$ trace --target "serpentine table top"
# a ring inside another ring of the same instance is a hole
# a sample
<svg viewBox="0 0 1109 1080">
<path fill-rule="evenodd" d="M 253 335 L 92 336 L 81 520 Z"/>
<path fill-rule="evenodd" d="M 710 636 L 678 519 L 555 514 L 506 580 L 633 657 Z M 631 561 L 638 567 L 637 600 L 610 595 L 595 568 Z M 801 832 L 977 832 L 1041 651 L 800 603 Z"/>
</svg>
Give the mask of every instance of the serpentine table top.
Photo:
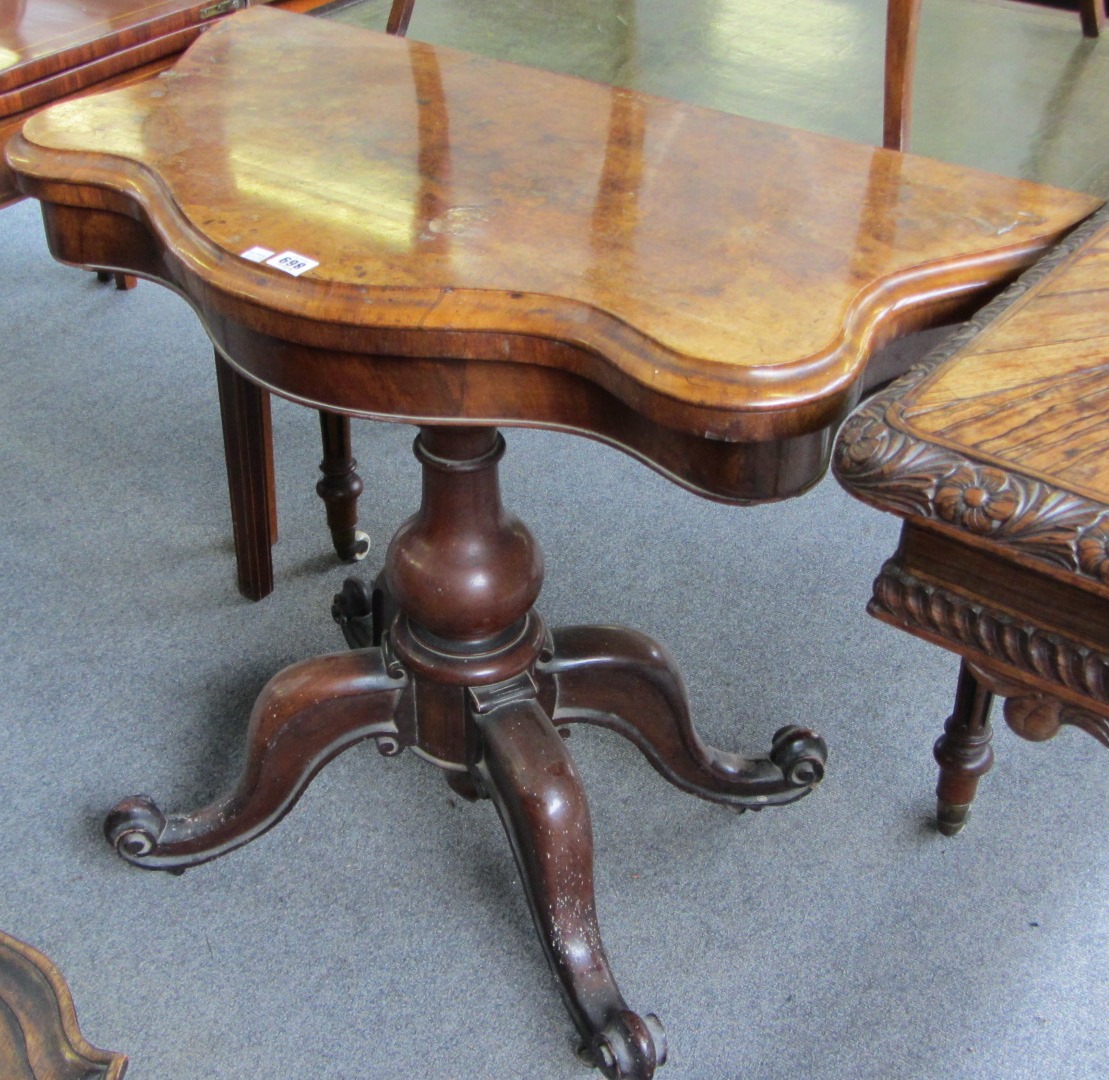
<svg viewBox="0 0 1109 1080">
<path fill-rule="evenodd" d="M 896 335 L 961 314 L 1030 263 L 1098 204 L 1092 197 L 863 146 L 424 44 L 252 7 L 209 29 L 172 70 L 153 80 L 43 110 L 8 147 L 21 190 L 42 200 L 53 252 L 64 261 L 123 269 L 159 279 L 190 298 L 220 350 L 250 378 L 283 395 L 331 411 L 419 423 L 437 420 L 558 427 L 613 442 L 702 494 L 738 502 L 794 495 L 821 477 L 828 460 L 832 430 L 858 398 L 868 356 Z M 258 250 L 288 257 L 284 266 L 255 261 Z"/>
</svg>

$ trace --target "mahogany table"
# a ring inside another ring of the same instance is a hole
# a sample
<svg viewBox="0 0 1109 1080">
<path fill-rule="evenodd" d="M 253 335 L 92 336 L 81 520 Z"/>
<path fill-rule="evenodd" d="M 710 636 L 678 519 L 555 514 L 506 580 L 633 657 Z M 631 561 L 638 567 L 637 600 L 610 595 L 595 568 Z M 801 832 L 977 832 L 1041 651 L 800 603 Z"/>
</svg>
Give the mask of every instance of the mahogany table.
<svg viewBox="0 0 1109 1080">
<path fill-rule="evenodd" d="M 38 114 L 8 150 L 22 190 L 40 199 L 52 252 L 77 264 L 102 259 L 166 283 L 189 299 L 226 361 L 258 386 L 317 409 L 414 425 L 424 487 L 419 511 L 394 535 L 377 589 L 351 580 L 334 606 L 353 651 L 306 660 L 276 675 L 252 711 L 245 768 L 233 792 L 196 812 L 166 814 L 146 795 L 123 800 L 105 826 L 120 855 L 139 866 L 179 870 L 233 850 L 275 824 L 328 759 L 367 737 L 387 756 L 408 748 L 440 768 L 455 791 L 496 805 L 521 871 L 537 931 L 589 1057 L 608 1077 L 650 1078 L 667 1054 L 660 1021 L 627 1008 L 604 955 L 594 907 L 591 828 L 583 789 L 559 732 L 573 722 L 605 726 L 631 739 L 663 777 L 687 792 L 742 810 L 786 803 L 805 795 L 824 775 L 824 741 L 802 725 L 778 731 L 768 756 L 749 758 L 704 745 L 693 727 L 680 675 L 662 646 L 620 627 L 547 628 L 536 608 L 543 558 L 526 527 L 502 505 L 496 475 L 506 425 L 554 428 L 609 442 L 699 494 L 743 504 L 800 494 L 825 472 L 835 428 L 857 400 L 871 351 L 902 332 L 964 313 L 1096 208 L 1096 200 L 374 33 L 254 7 L 223 21 L 162 78 Z"/>
<path fill-rule="evenodd" d="M 1064 724 L 1075 724 L 1109 747 L 1109 433 L 1105 398 L 1109 393 L 1109 213 L 1102 210 L 931 356 L 852 415 L 840 434 L 835 455 L 836 475 L 852 495 L 904 518 L 900 546 L 877 578 L 869 610 L 879 618 L 963 656 L 954 710 L 935 748 L 939 828 L 949 836 L 961 830 L 982 777 L 992 765 L 990 708 L 993 692 L 1005 696 L 1004 716 L 1011 729 L 1029 740 L 1047 740 Z"/>
</svg>

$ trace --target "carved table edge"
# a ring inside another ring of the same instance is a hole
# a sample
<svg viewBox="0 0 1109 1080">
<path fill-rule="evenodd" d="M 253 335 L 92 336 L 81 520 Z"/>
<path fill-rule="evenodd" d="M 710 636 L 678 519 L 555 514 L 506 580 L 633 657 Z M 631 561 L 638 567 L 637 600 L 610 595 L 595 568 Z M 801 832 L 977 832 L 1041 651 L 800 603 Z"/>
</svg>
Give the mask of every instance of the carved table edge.
<svg viewBox="0 0 1109 1080">
<path fill-rule="evenodd" d="M 1008 724 L 1019 736 L 1036 741 L 1052 737 L 1062 723 L 1079 727 L 1109 747 L 1109 656 L 1070 639 L 966 599 L 938 585 L 915 578 L 893 559 L 886 561 L 873 585 L 873 595 L 867 609 L 871 615 L 965 656 L 978 680 L 1005 699 L 1004 715 Z"/>
<path fill-rule="evenodd" d="M 1004 548 L 1096 583 L 1101 588 L 1109 587 L 1109 505 L 997 464 L 986 464 L 954 450 L 907 435 L 896 424 L 895 415 L 902 399 L 982 333 L 992 322 L 1050 274 L 1109 223 L 1109 206 L 1103 206 L 983 309 L 894 382 L 855 410 L 840 429 L 833 452 L 832 472 L 843 487 L 859 500 L 906 518 L 925 518 L 957 533 Z M 972 490 L 980 497 L 968 501 L 965 496 Z"/>
<path fill-rule="evenodd" d="M 61 973 L 51 960 L 38 950 L 0 930 L 0 964 L 12 968 L 29 965 L 47 981 L 57 1007 L 57 1012 L 63 1034 L 68 1044 L 66 1049 L 92 1067 L 105 1070 L 95 1074 L 99 1080 L 123 1080 L 128 1066 L 127 1055 L 100 1049 L 89 1043 L 80 1030 L 72 995 Z M 21 1022 L 24 1018 L 18 1011 L 16 1016 Z"/>
</svg>

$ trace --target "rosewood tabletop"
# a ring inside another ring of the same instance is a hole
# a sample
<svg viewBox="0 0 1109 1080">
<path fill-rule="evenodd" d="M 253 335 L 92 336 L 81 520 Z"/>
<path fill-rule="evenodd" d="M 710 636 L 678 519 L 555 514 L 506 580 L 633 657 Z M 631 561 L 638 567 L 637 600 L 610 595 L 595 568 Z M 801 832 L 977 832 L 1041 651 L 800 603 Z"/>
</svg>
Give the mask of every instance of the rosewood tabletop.
<svg viewBox="0 0 1109 1080">
<path fill-rule="evenodd" d="M 741 500 L 792 495 L 817 479 L 828 459 L 829 430 L 855 402 L 868 355 L 890 337 L 955 314 L 1019 271 L 1098 203 L 1091 198 L 381 35 L 251 8 L 210 30 L 172 71 L 157 79 L 36 115 L 8 150 L 22 190 L 43 200 L 56 255 L 93 264 L 96 245 L 119 245 L 106 262 L 165 280 L 192 298 L 217 344 L 245 374 L 277 392 L 336 412 L 399 419 L 541 424 L 582 431 L 622 444 L 686 484 L 718 497 Z M 253 248 L 300 254 L 311 264 L 298 278 L 242 256 Z M 79 239 L 67 235 L 63 221 L 78 211 L 86 221 Z"/>
</svg>

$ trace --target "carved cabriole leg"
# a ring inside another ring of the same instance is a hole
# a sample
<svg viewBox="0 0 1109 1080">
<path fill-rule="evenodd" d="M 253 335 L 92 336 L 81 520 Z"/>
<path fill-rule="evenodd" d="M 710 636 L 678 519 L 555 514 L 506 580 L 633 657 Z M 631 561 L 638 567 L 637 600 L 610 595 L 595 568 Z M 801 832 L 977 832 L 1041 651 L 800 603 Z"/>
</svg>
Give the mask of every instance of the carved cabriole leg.
<svg viewBox="0 0 1109 1080">
<path fill-rule="evenodd" d="M 953 712 L 945 724 L 944 733 L 935 743 L 934 756 L 940 768 L 937 786 L 937 820 L 939 831 L 951 837 L 961 830 L 967 819 L 980 779 L 993 765 L 992 732 L 989 717 L 993 694 L 977 677 L 969 664 L 963 660 L 960 669 Z"/>
<path fill-rule="evenodd" d="M 586 1050 L 605 1076 L 649 1080 L 666 1058 L 666 1043 L 661 1024 L 654 1015 L 641 1017 L 629 1009 L 616 984 L 602 946 L 594 902 L 592 834 L 588 806 L 574 763 L 549 718 L 521 680 L 505 702 L 505 691 L 485 697 L 476 691 L 472 715 L 478 731 L 478 756 L 473 769 L 496 806 L 512 848 L 546 957 L 559 983 L 566 1006 L 584 1040 Z"/>
<path fill-rule="evenodd" d="M 231 851 L 267 831 L 289 811 L 315 774 L 331 759 L 360 740 L 373 736 L 385 754 L 401 749 L 394 715 L 408 682 L 402 671 L 388 664 L 379 649 L 316 657 L 285 669 L 267 683 L 254 705 L 247 738 L 247 759 L 235 790 L 208 806 L 192 813 L 165 815 L 146 795 L 123 800 L 107 815 L 105 834 L 122 857 L 140 867 L 179 871 Z"/>
<path fill-rule="evenodd" d="M 230 501 L 239 592 L 249 599 L 259 601 L 273 590 L 272 546 L 277 534 L 270 400 L 268 393 L 239 374 L 217 351 L 215 360 Z"/>
<path fill-rule="evenodd" d="M 823 777 L 827 751 L 823 740 L 807 729 L 796 727 L 782 728 L 775 736 L 769 757 L 749 759 L 705 745 L 691 722 L 685 690 L 674 662 L 662 647 L 641 633 L 623 628 L 582 626 L 554 630 L 552 656 L 542 658 L 536 670 L 541 682 L 552 681 L 555 704 L 552 718 L 558 726 L 579 721 L 605 727 L 629 738 L 663 777 L 686 792 L 741 809 L 786 803 L 806 795 Z"/>
<path fill-rule="evenodd" d="M 320 469 L 322 476 L 316 487 L 317 494 L 325 503 L 327 521 L 336 553 L 345 562 L 357 561 L 365 556 L 369 549 L 369 537 L 357 529 L 357 500 L 363 489 L 363 483 L 356 471 L 357 462 L 352 454 L 349 418 L 322 410 L 319 414 L 323 451 Z"/>
</svg>

